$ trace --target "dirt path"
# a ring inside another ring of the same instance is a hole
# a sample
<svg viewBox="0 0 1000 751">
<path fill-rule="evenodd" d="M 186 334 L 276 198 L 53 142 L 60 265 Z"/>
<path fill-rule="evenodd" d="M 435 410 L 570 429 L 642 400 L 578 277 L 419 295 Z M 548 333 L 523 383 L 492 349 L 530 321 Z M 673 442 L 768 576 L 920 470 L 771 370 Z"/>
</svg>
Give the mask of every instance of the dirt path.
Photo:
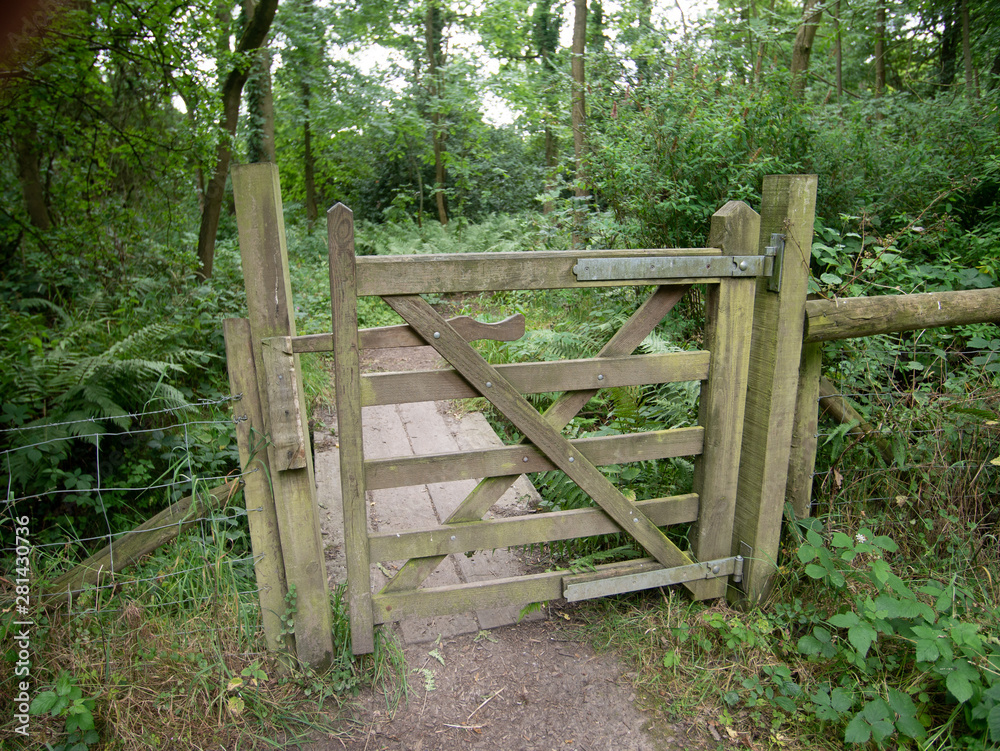
<svg viewBox="0 0 1000 751">
<path fill-rule="evenodd" d="M 384 697 L 365 693 L 352 710 L 359 727 L 352 740 L 320 740 L 306 747 L 310 751 L 451 751 L 458 748 L 485 751 L 651 751 L 712 748 L 695 728 L 653 721 L 636 706 L 639 699 L 612 655 L 596 653 L 556 619 L 462 635 L 433 644 L 409 645 L 405 648 L 410 693 L 394 714 L 387 710 Z"/>
</svg>

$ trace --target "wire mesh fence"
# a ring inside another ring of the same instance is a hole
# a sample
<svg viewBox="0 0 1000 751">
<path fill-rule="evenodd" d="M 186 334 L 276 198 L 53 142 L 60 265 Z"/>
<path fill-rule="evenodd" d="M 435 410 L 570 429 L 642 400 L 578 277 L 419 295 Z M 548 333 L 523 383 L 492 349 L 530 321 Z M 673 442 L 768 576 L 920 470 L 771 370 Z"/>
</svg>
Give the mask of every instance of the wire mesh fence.
<svg viewBox="0 0 1000 751">
<path fill-rule="evenodd" d="M 0 704 L 13 707 L 0 734 L 27 747 L 75 739 L 83 744 L 101 721 L 89 694 L 113 691 L 138 718 L 161 711 L 156 698 L 183 696 L 191 704 L 230 706 L 239 694 L 218 688 L 219 674 L 239 676 L 242 669 L 266 660 L 254 566 L 259 557 L 251 549 L 247 517 L 261 509 L 245 508 L 240 491 L 242 479 L 233 426 L 241 418 L 238 394 L 200 402 L 191 407 L 20 426 L 0 431 L 0 486 L 6 491 L 0 509 L 0 587 L 5 604 L 0 612 L 0 648 L 16 670 L 0 687 Z M 71 728 L 72 706 L 84 722 Z M 133 543 L 141 537 L 145 545 L 137 554 Z M 62 707 L 60 696 L 79 702 Z"/>
</svg>

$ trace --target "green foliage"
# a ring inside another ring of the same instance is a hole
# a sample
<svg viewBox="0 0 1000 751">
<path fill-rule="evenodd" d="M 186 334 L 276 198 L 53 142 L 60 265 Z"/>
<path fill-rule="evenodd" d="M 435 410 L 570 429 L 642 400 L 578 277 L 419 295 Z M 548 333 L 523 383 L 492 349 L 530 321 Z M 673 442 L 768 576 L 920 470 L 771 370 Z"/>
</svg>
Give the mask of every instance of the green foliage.
<svg viewBox="0 0 1000 751">
<path fill-rule="evenodd" d="M 771 85 L 764 89 L 729 84 L 723 93 L 721 80 L 702 75 L 697 68 L 679 63 L 679 70 L 634 87 L 627 82 L 614 82 L 592 100 L 594 126 L 590 139 L 593 149 L 590 170 L 600 206 L 606 205 L 615 220 L 596 242 L 609 247 L 699 247 L 706 239 L 710 215 L 728 200 L 743 200 L 758 206 L 763 175 L 802 171 L 807 127 L 801 113 L 779 86 Z"/>
<path fill-rule="evenodd" d="M 94 697 L 84 698 L 83 690 L 77 685 L 77 680 L 68 670 L 59 674 L 52 689 L 39 692 L 31 703 L 29 712 L 33 715 L 49 714 L 54 717 L 65 718 L 66 741 L 56 748 L 60 751 L 85 751 L 99 741 L 99 735 L 95 728 L 93 713 L 95 709 L 95 701 Z"/>
<path fill-rule="evenodd" d="M 930 719 L 938 711 L 939 703 L 954 706 L 944 728 L 936 729 L 939 736 L 948 726 L 964 721 L 966 734 L 997 742 L 1000 736 L 990 718 L 1000 712 L 1000 648 L 975 618 L 972 596 L 952 579 L 948 584 L 931 578 L 920 586 L 906 582 L 895 573 L 886 558 L 899 549 L 892 539 L 862 527 L 854 537 L 837 531 L 826 541 L 814 519 L 796 553 L 807 575 L 839 593 L 846 606 L 798 640 L 798 651 L 828 668 L 857 676 L 860 695 L 849 704 L 843 691 L 834 704 L 834 696 L 825 690 L 816 706 L 819 719 L 847 721 L 844 738 L 847 743 L 862 744 L 872 740 L 879 744 L 896 734 L 919 740 L 927 739 Z M 906 685 L 905 692 L 893 687 L 884 692 L 877 690 L 886 671 L 909 677 L 893 683 Z M 993 613 L 985 628 L 997 628 L 999 613 Z"/>
</svg>

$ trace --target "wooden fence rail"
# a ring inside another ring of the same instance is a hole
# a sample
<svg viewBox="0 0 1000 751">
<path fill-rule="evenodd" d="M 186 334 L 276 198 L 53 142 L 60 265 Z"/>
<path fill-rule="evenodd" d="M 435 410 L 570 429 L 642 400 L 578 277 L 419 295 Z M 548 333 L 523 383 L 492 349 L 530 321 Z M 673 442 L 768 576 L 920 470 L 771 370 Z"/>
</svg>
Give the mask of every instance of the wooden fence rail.
<svg viewBox="0 0 1000 751">
<path fill-rule="evenodd" d="M 796 429 L 788 466 L 789 481 L 786 499 L 799 519 L 811 514 L 812 482 L 817 446 L 816 429 L 819 409 L 827 410 L 841 423 L 854 423 L 852 433 L 869 435 L 888 465 L 894 460 L 888 444 L 822 375 L 822 342 L 923 329 L 982 323 L 1000 323 L 1000 288 L 808 301 L 805 305 L 804 345 L 799 378 L 799 397 L 796 404 Z"/>
</svg>

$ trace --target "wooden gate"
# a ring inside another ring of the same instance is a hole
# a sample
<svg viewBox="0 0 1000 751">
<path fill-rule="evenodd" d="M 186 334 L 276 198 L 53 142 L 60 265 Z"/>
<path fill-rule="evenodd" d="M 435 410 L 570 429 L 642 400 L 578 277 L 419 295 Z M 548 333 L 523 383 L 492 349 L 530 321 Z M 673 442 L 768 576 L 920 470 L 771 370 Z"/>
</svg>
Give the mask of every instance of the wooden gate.
<svg viewBox="0 0 1000 751">
<path fill-rule="evenodd" d="M 699 600 L 724 595 L 728 577 L 740 580 L 743 558 L 731 554 L 756 278 L 771 273 L 775 256 L 757 255 L 755 233 L 745 233 L 741 247 L 652 251 L 574 251 L 355 258 L 352 212 L 339 203 L 328 215 L 336 391 L 352 640 L 356 654 L 373 650 L 373 626 L 411 616 L 432 616 L 565 598 L 575 600 L 683 582 Z M 468 343 L 472 338 L 491 338 L 490 329 L 445 320 L 420 294 L 617 286 L 655 286 L 644 303 L 593 359 L 492 366 Z M 522 432 L 528 442 L 496 449 L 365 461 L 362 442 L 362 406 L 482 396 L 488 400 Z M 630 534 L 650 555 L 645 559 L 603 566 L 582 575 L 559 571 L 441 587 L 420 586 L 447 555 L 618 532 Z M 571 441 L 560 432 L 601 388 L 696 380 L 703 382 L 698 427 Z M 369 533 L 366 490 L 469 478 L 485 477 L 442 526 L 403 533 Z M 521 473 L 559 468 L 593 499 L 598 508 L 489 520 L 482 518 Z M 606 478 L 597 466 L 687 455 L 697 456 L 693 494 L 632 502 Z M 707 285 L 704 351 L 639 356 L 632 353 L 694 283 Z M 360 375 L 358 348 L 382 344 L 403 332 L 415 344 L 430 344 L 452 367 L 438 371 Z M 405 327 L 358 332 L 357 297 L 377 294 L 406 321 Z M 680 550 L 659 528 L 683 522 L 697 522 L 690 553 Z M 371 566 L 382 561 L 407 561 L 379 593 L 371 593 Z M 565 392 L 541 415 L 523 393 Z"/>
<path fill-rule="evenodd" d="M 258 164 L 234 168 L 233 182 L 249 319 L 226 321 L 227 354 L 234 393 L 244 394 L 238 432 L 247 480 L 248 507 L 264 512 L 251 530 L 265 629 L 271 650 L 293 650 L 299 661 L 322 670 L 333 658 L 329 608 L 298 353 L 334 350 L 352 647 L 357 654 L 374 649 L 374 625 L 413 616 L 430 616 L 565 598 L 572 600 L 680 583 L 700 599 L 723 596 L 755 603 L 767 596 L 774 580 L 793 434 L 816 185 L 816 176 L 767 176 L 760 215 L 741 202 L 730 202 L 714 215 L 707 249 L 582 251 L 355 258 L 351 211 L 339 205 L 328 213 L 333 333 L 296 336 L 277 171 L 274 165 Z M 626 285 L 655 289 L 594 359 L 491 366 L 467 342 L 477 338 L 507 338 L 513 322 L 497 326 L 465 319 L 443 320 L 420 294 Z M 494 449 L 365 461 L 361 419 L 363 405 L 484 396 L 526 436 L 526 443 Z M 630 534 L 650 555 L 646 559 L 602 566 L 583 574 L 561 571 L 444 587 L 420 586 L 446 555 L 620 532 Z M 570 441 L 560 432 L 601 388 L 693 380 L 702 382 L 698 427 Z M 433 528 L 388 534 L 369 533 L 366 490 L 467 478 L 486 477 L 444 523 Z M 594 500 L 598 508 L 485 520 L 483 516 L 520 474 L 559 468 Z M 693 493 L 632 502 L 608 481 L 597 466 L 685 455 L 696 456 Z M 631 354 L 693 283 L 706 286 L 704 351 L 638 356 Z M 452 367 L 432 372 L 360 375 L 360 348 L 431 344 Z M 407 321 L 403 326 L 357 331 L 357 298 L 378 294 Z M 383 589 L 372 594 L 371 567 L 381 561 L 407 561 Z M 663 534 L 661 526 L 694 522 L 689 551 L 682 551 Z M 523 393 L 565 391 L 543 415 L 530 406 Z M 281 626 L 281 612 L 294 612 L 294 635 Z"/>
</svg>

